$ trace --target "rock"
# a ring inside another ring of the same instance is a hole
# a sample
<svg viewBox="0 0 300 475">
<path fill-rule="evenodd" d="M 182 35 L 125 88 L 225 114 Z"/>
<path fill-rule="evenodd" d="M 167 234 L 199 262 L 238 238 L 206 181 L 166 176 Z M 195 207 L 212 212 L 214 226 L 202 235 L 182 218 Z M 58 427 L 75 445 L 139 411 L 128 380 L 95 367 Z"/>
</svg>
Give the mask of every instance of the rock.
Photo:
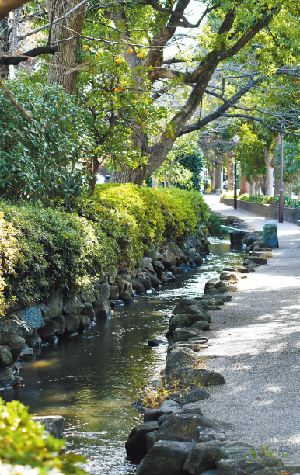
<svg viewBox="0 0 300 475">
<path fill-rule="evenodd" d="M 220 280 L 225 281 L 232 281 L 236 282 L 240 279 L 239 278 L 236 272 L 222 271 L 220 275 Z"/>
<path fill-rule="evenodd" d="M 236 266 L 236 270 L 240 273 L 244 274 L 245 273 L 255 272 L 255 269 L 248 266 Z"/>
<path fill-rule="evenodd" d="M 143 284 L 139 280 L 135 279 L 133 280 L 132 281 L 132 285 L 133 289 L 136 293 L 138 295 L 144 295 L 145 293 L 145 288 Z"/>
<path fill-rule="evenodd" d="M 15 331 L 12 325 L 9 323 L 0 322 L 0 345 L 7 345 L 12 338 L 15 334 Z"/>
<path fill-rule="evenodd" d="M 151 282 L 150 278 L 137 277 L 137 279 L 136 280 L 142 284 L 145 290 L 150 290 L 151 288 Z"/>
<path fill-rule="evenodd" d="M 210 321 L 211 318 L 204 309 L 200 312 L 195 313 L 197 314 L 181 315 L 173 315 L 170 320 L 169 323 L 169 331 L 172 335 L 175 329 L 185 327 L 191 327 L 197 322 L 206 322 L 206 325 L 199 325 L 198 327 L 199 329 L 203 329 L 208 327 L 208 320 Z M 196 327 L 194 326 L 194 328 L 198 328 Z"/>
<path fill-rule="evenodd" d="M 111 310 L 110 306 L 108 302 L 104 300 L 100 300 L 100 301 L 94 303 L 94 306 L 95 316 L 100 319 L 105 319 L 110 317 L 111 315 Z"/>
<path fill-rule="evenodd" d="M 62 295 L 58 292 L 56 291 L 49 300 L 46 305 L 48 310 L 47 314 L 47 318 L 51 318 L 50 319 L 58 317 L 63 314 L 62 313 Z"/>
<path fill-rule="evenodd" d="M 32 417 L 32 420 L 39 423 L 43 425 L 47 431 L 48 432 L 56 438 L 62 438 L 62 435 L 64 430 L 65 420 L 62 416 L 58 415 L 56 416 L 36 416 Z"/>
<path fill-rule="evenodd" d="M 29 358 L 33 357 L 33 349 L 26 345 L 25 344 L 19 356 L 19 358 L 24 359 L 31 359 Z"/>
<path fill-rule="evenodd" d="M 14 381 L 14 376 L 11 367 L 1 367 L 0 365 L 0 388 L 3 389 L 10 383 Z M 0 347 L 0 360 L 1 358 L 1 345 Z M 1 366 L 1 361 L 0 364 Z"/>
<path fill-rule="evenodd" d="M 164 411 L 165 414 L 169 413 L 170 411 L 173 413 L 181 412 L 181 408 L 180 404 L 172 400 L 166 399 L 160 406 L 160 410 Z"/>
<path fill-rule="evenodd" d="M 155 288 L 158 288 L 162 283 L 160 279 L 156 276 L 150 272 L 148 271 L 146 271 L 146 274 L 149 278 L 151 282 L 151 286 Z"/>
<path fill-rule="evenodd" d="M 171 351 L 167 358 L 166 367 L 166 374 L 173 373 L 179 369 L 183 367 L 193 367 L 198 364 L 198 359 L 193 351 L 185 348 L 179 348 Z"/>
<path fill-rule="evenodd" d="M 141 264 L 142 268 L 146 269 L 153 270 L 152 262 L 152 258 L 150 257 L 143 257 L 145 258 L 141 258 Z"/>
<path fill-rule="evenodd" d="M 192 389 L 181 390 L 169 395 L 169 399 L 171 399 L 182 405 L 184 405 L 192 403 L 201 400 L 203 400 L 209 396 L 208 392 L 202 389 L 198 388 L 190 388 Z"/>
<path fill-rule="evenodd" d="M 161 407 L 157 409 L 146 410 L 145 414 L 144 415 L 144 422 L 154 421 L 158 421 L 158 420 L 162 415 L 167 414 L 171 414 L 172 412 L 172 408 L 171 408 L 164 410 Z"/>
<path fill-rule="evenodd" d="M 165 441 L 156 442 L 143 460 L 138 470 L 137 475 L 184 475 L 183 465 L 189 453 L 192 449 L 194 444 L 190 442 L 185 442 Z"/>
<path fill-rule="evenodd" d="M 79 315 L 79 318 L 80 322 L 78 330 L 79 332 L 83 332 L 88 326 L 90 324 L 90 320 L 88 316 L 84 315 Z"/>
<path fill-rule="evenodd" d="M 120 298 L 124 303 L 126 305 L 130 305 L 134 303 L 131 293 L 127 291 L 123 292 L 120 296 Z"/>
<path fill-rule="evenodd" d="M 25 309 L 19 310 L 14 312 L 14 315 L 16 315 L 18 319 L 23 321 L 28 327 L 33 328 L 40 328 L 44 326 L 45 324 L 40 307 L 38 306 L 33 306 Z"/>
<path fill-rule="evenodd" d="M 225 283 L 221 280 L 219 279 L 211 279 L 207 282 L 206 283 L 204 289 L 204 294 L 211 293 L 213 289 L 214 290 L 217 290 L 218 292 L 224 290 L 226 287 Z"/>
<path fill-rule="evenodd" d="M 151 347 L 156 347 L 160 345 L 161 344 L 167 344 L 168 342 L 160 340 L 154 339 L 149 339 L 148 342 L 148 346 Z"/>
<path fill-rule="evenodd" d="M 219 373 L 205 369 L 201 368 L 193 368 L 189 365 L 186 366 L 178 367 L 172 371 L 167 372 L 167 381 L 171 383 L 174 381 L 179 381 L 180 384 L 191 387 L 206 387 L 225 384 L 225 380 L 223 376 Z"/>
<path fill-rule="evenodd" d="M 15 335 L 10 341 L 9 345 L 12 356 L 13 361 L 16 361 L 21 353 L 23 348 L 25 344 L 25 339 L 19 336 L 20 335 Z"/>
<path fill-rule="evenodd" d="M 228 436 L 225 430 L 216 429 L 204 427 L 198 427 L 198 442 L 208 442 L 210 441 L 217 440 L 221 442 L 228 440 Z"/>
<path fill-rule="evenodd" d="M 0 365 L 2 366 L 6 366 L 10 365 L 13 361 L 12 355 L 9 347 L 5 345 L 1 345 L 0 348 Z"/>
<path fill-rule="evenodd" d="M 250 451 L 255 449 L 249 446 L 249 453 L 242 453 L 237 456 L 226 459 L 222 459 L 217 461 L 217 471 L 218 475 L 232 475 L 257 474 L 258 471 L 263 471 L 264 474 L 267 469 L 271 469 L 271 473 L 274 475 L 276 474 L 280 475 L 283 471 L 283 464 L 281 460 L 274 457 L 254 457 Z"/>
<path fill-rule="evenodd" d="M 35 348 L 40 346 L 42 341 L 41 338 L 38 333 L 37 329 L 36 328 L 32 330 L 34 331 L 30 337 L 26 337 L 26 344 L 31 348 Z"/>
<path fill-rule="evenodd" d="M 167 284 L 169 283 L 169 279 L 167 274 L 164 272 L 163 272 L 160 277 L 160 278 L 162 282 L 162 284 Z"/>
<path fill-rule="evenodd" d="M 124 306 L 124 302 L 121 300 L 110 300 L 109 303 L 112 309 L 114 309 L 116 307 L 120 307 Z M 95 319 L 90 319 L 93 320 Z"/>
<path fill-rule="evenodd" d="M 66 314 L 79 314 L 84 307 L 84 306 L 81 301 L 77 296 L 75 296 L 66 301 L 63 306 L 63 313 Z"/>
<path fill-rule="evenodd" d="M 217 460 L 220 459 L 221 449 L 222 443 L 218 441 L 209 441 L 211 442 L 199 443 L 195 444 L 192 450 L 189 454 L 184 464 L 184 468 L 189 474 L 194 475 L 202 474 L 204 471 L 215 469 Z"/>
<path fill-rule="evenodd" d="M 109 300 L 115 300 L 119 299 L 119 286 L 117 285 L 110 285 L 110 291 Z"/>
<path fill-rule="evenodd" d="M 197 266 L 201 266 L 203 262 L 203 258 L 199 255 L 194 255 L 193 257 L 194 261 Z"/>
<path fill-rule="evenodd" d="M 86 316 L 92 321 L 96 320 L 95 319 L 95 312 L 91 303 L 86 302 L 83 307 L 81 311 L 81 314 Z"/>
<path fill-rule="evenodd" d="M 94 287 L 97 291 L 98 302 L 99 301 L 106 301 L 109 299 L 110 291 L 110 286 L 108 283 L 104 283 L 102 284 L 95 284 Z"/>
<path fill-rule="evenodd" d="M 267 263 L 267 259 L 265 258 L 253 256 L 249 256 L 248 259 L 249 262 L 251 263 L 251 262 L 258 265 L 266 265 Z"/>
<path fill-rule="evenodd" d="M 69 314 L 65 315 L 65 334 L 71 334 L 77 331 L 78 331 L 80 323 L 80 319 L 78 315 L 72 314 Z"/>
<path fill-rule="evenodd" d="M 176 261 L 176 256 L 170 251 L 167 249 L 163 251 L 162 256 L 163 254 L 162 262 L 165 268 L 168 269 L 173 265 L 176 265 L 177 259 Z"/>
<path fill-rule="evenodd" d="M 147 451 L 146 440 L 145 438 L 147 433 L 160 429 L 158 423 L 154 421 L 152 421 L 140 425 L 133 428 L 125 444 L 126 451 L 128 456 L 133 457 L 136 459 L 142 459 L 146 455 Z"/>
<path fill-rule="evenodd" d="M 189 307 L 195 305 L 195 299 L 182 298 L 176 305 L 174 309 L 173 308 L 173 313 L 174 315 L 179 314 L 187 314 L 190 312 L 186 311 L 187 307 Z M 200 303 L 199 305 L 201 305 Z"/>
<path fill-rule="evenodd" d="M 196 329 L 194 330 L 208 331 L 209 329 L 209 323 L 205 321 L 197 321 L 189 328 L 192 330 Z"/>
<path fill-rule="evenodd" d="M 199 334 L 199 332 L 194 331 L 196 330 L 192 330 L 189 328 L 176 328 L 176 329 L 173 334 L 173 339 L 174 343 L 181 341 L 186 341 L 193 337 L 197 337 Z"/>
<path fill-rule="evenodd" d="M 53 320 L 48 321 L 44 327 L 38 330 L 38 333 L 41 338 L 46 341 L 53 338 L 56 333 L 58 329 L 58 325 L 55 319 L 51 319 Z"/>
<path fill-rule="evenodd" d="M 65 322 L 65 318 L 62 314 L 60 317 L 56 317 L 56 318 L 52 320 L 56 323 L 56 330 L 55 334 L 59 336 L 65 335 L 64 334 L 66 329 Z"/>
<path fill-rule="evenodd" d="M 177 276 L 182 275 L 183 273 L 183 268 L 181 267 L 175 267 L 174 271 L 174 275 Z"/>
<path fill-rule="evenodd" d="M 185 442 L 193 442 L 197 441 L 198 433 L 198 427 L 210 427 L 214 428 L 216 421 L 206 418 L 200 414 L 186 412 L 188 413 L 183 413 L 167 415 L 161 417 L 158 422 L 160 426 L 159 430 L 156 436 L 156 441 L 161 440 L 171 440 Z"/>
</svg>

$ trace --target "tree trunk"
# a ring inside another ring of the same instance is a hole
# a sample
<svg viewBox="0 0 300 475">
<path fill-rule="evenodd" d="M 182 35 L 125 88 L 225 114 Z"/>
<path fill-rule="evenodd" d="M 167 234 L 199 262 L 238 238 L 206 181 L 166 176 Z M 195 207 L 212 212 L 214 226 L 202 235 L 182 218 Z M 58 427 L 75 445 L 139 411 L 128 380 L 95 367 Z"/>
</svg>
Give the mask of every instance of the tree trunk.
<svg viewBox="0 0 300 475">
<path fill-rule="evenodd" d="M 233 170 L 232 155 L 231 153 L 227 153 L 226 155 L 227 161 L 227 176 L 228 182 L 227 191 L 233 191 Z"/>
<path fill-rule="evenodd" d="M 66 18 L 55 24 L 50 31 L 49 43 L 54 43 L 58 41 L 58 52 L 53 55 L 50 61 L 47 80 L 50 85 L 56 83 L 62 85 L 67 94 L 72 94 L 74 89 L 78 72 L 73 70 L 78 64 L 78 50 L 80 46 L 79 38 L 75 38 L 69 41 L 63 41 L 75 35 L 81 35 L 85 13 L 85 4 L 77 9 Z M 78 5 L 79 0 L 47 0 L 47 6 L 49 14 L 49 20 L 51 22 L 63 16 Z"/>
<path fill-rule="evenodd" d="M 264 158 L 267 169 L 266 179 L 265 188 L 265 192 L 266 196 L 274 196 L 274 191 L 273 186 L 274 178 L 273 180 L 274 169 L 271 164 L 272 162 L 271 151 L 270 147 L 267 147 L 264 154 Z"/>
<path fill-rule="evenodd" d="M 239 195 L 246 194 L 244 193 L 249 193 L 250 184 L 246 181 L 245 175 L 241 174 L 240 184 L 240 188 Z"/>
<path fill-rule="evenodd" d="M 5 19 L 0 22 L 0 54 L 3 55 L 7 54 L 9 50 L 9 30 L 8 17 L 5 18 Z M 0 78 L 3 79 L 8 79 L 9 77 L 9 65 L 1 64 L 0 67 Z"/>
<path fill-rule="evenodd" d="M 215 164 L 215 189 L 221 191 L 222 185 L 222 156 L 220 155 L 218 155 Z"/>
<path fill-rule="evenodd" d="M 278 146 L 281 140 L 281 136 L 279 135 L 275 137 L 274 144 L 273 155 L 271 163 L 271 165 L 274 169 L 274 196 L 278 195 L 279 194 L 280 184 L 280 178 L 278 174 L 280 173 L 280 166 L 279 166 L 276 165 L 277 151 Z"/>
</svg>

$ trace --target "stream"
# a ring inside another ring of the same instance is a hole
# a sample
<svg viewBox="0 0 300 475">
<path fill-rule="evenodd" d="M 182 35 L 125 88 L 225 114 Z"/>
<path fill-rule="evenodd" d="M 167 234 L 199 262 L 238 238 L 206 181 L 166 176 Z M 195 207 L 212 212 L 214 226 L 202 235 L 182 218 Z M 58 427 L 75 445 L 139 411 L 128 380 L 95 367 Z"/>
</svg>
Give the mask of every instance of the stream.
<svg viewBox="0 0 300 475">
<path fill-rule="evenodd" d="M 230 248 L 229 240 L 220 240 L 213 238 L 211 242 L 212 246 L 212 255 L 208 256 L 201 267 L 189 270 L 177 279 L 176 283 L 162 287 L 159 291 L 137 299 L 134 305 L 116 308 L 109 321 L 99 320 L 83 333 L 41 348 L 35 352 L 33 359 L 21 362 L 20 373 L 24 380 L 24 387 L 14 388 L 0 392 L 5 401 L 16 399 L 29 406 L 31 414 L 44 415 L 59 414 L 65 418 L 67 449 L 85 456 L 88 462 L 83 466 L 88 473 L 103 475 L 130 475 L 136 473 L 137 465 L 127 461 L 124 444 L 133 426 L 142 422 L 143 416 L 131 405 L 142 393 L 144 388 L 150 386 L 153 380 L 158 378 L 159 373 L 165 366 L 166 345 L 162 344 L 153 348 L 148 347 L 148 340 L 152 338 L 164 340 L 172 310 L 180 297 L 194 297 L 203 293 L 205 282 L 214 277 L 218 277 L 222 269 L 228 265 L 241 264 L 243 257 L 241 251 L 235 251 Z"/>
</svg>

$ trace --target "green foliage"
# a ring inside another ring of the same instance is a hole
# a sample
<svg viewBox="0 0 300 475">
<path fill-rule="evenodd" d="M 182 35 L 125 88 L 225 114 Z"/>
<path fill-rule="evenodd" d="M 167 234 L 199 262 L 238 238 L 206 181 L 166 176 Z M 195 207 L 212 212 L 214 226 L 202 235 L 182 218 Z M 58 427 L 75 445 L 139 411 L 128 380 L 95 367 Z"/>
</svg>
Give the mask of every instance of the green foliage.
<svg viewBox="0 0 300 475">
<path fill-rule="evenodd" d="M 202 162 L 202 155 L 203 155 L 199 150 L 198 154 L 194 153 L 196 154 L 187 155 L 180 159 L 180 164 L 184 166 L 184 167 L 192 172 L 191 183 L 192 181 L 192 188 L 198 191 L 202 190 L 201 189 L 201 179 L 200 175 L 202 170 L 203 165 Z"/>
<path fill-rule="evenodd" d="M 167 190 L 147 188 L 131 184 L 105 184 L 96 186 L 95 194 L 92 199 L 83 200 L 77 206 L 77 213 L 69 213 L 64 210 L 45 209 L 39 204 L 1 202 L 2 214 L 0 220 L 2 268 L 0 274 L 0 285 L 7 303 L 16 300 L 25 306 L 48 298 L 54 288 L 71 295 L 89 287 L 98 276 L 110 271 L 120 263 L 132 268 L 150 247 L 154 247 L 167 238 L 176 240 L 180 243 L 189 235 L 193 234 L 207 218 L 207 207 L 200 193 L 172 188 Z"/>
<path fill-rule="evenodd" d="M 2 274 L 6 281 L 5 294 L 6 300 L 16 298 L 25 305 L 48 298 L 52 289 L 58 289 L 70 293 L 74 293 L 88 286 L 92 278 L 101 273 L 108 270 L 116 263 L 115 250 L 117 246 L 115 242 L 107 236 L 98 224 L 94 224 L 75 214 L 21 203 L 15 205 L 2 201 L 1 206 L 7 226 L 12 226 L 16 231 L 16 238 L 18 245 L 18 254 L 14 261 L 14 269 Z"/>
<path fill-rule="evenodd" d="M 202 196 L 199 192 L 192 190 L 181 190 L 177 188 L 167 188 L 169 189 L 159 188 L 155 190 L 156 196 L 158 196 L 161 204 L 161 208 L 166 220 L 164 235 L 167 238 L 175 238 L 178 242 L 182 242 L 186 239 L 188 235 L 193 235 L 199 227 L 199 226 L 207 221 L 208 215 L 208 207 L 204 201 Z"/>
<path fill-rule="evenodd" d="M 209 216 L 208 220 L 206 225 L 207 225 L 208 234 L 211 236 L 224 236 L 228 234 L 227 230 L 221 227 L 222 223 L 222 221 L 220 217 L 215 215 L 215 214 L 210 213 Z"/>
<path fill-rule="evenodd" d="M 0 158 L 0 197 L 12 200 L 22 199 L 31 200 L 42 200 L 44 204 L 53 204 L 64 203 L 66 207 L 72 207 L 84 188 L 83 178 L 86 172 L 75 168 L 75 163 L 87 150 L 87 145 L 90 141 L 82 113 L 75 106 L 74 99 L 63 91 L 62 87 L 55 85 L 44 85 L 33 75 L 30 79 L 22 76 L 17 80 L 11 81 L 9 87 L 17 99 L 27 111 L 31 112 L 33 117 L 32 121 L 26 118 L 15 108 L 1 91 L 0 96 L 0 141 L 1 147 Z"/>
<path fill-rule="evenodd" d="M 65 441 L 56 439 L 45 431 L 43 426 L 31 419 L 32 415 L 28 414 L 28 407 L 25 407 L 21 402 L 14 400 L 6 404 L 0 397 L 0 458 L 3 464 L 10 464 L 13 466 L 28 466 L 36 469 L 38 474 L 44 475 L 65 474 L 84 475 L 86 472 L 78 467 L 76 463 L 85 461 L 84 457 L 74 454 L 68 454 L 64 453 Z"/>
</svg>

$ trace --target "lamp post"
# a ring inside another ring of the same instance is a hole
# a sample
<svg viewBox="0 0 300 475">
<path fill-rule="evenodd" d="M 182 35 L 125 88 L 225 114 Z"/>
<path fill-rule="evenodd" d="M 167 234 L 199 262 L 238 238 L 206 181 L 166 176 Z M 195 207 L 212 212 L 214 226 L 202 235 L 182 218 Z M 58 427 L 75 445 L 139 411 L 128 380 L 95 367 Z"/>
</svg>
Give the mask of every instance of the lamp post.
<svg viewBox="0 0 300 475">
<path fill-rule="evenodd" d="M 281 153 L 280 172 L 280 180 L 279 199 L 279 220 L 278 218 L 279 223 L 283 223 L 283 141 L 284 135 L 285 134 L 281 133 Z"/>
<path fill-rule="evenodd" d="M 235 156 L 234 173 L 234 209 L 237 209 L 237 167 L 236 154 L 235 152 Z M 239 138 L 236 134 L 232 139 L 234 146 L 235 147 L 237 146 L 239 141 Z"/>
</svg>

